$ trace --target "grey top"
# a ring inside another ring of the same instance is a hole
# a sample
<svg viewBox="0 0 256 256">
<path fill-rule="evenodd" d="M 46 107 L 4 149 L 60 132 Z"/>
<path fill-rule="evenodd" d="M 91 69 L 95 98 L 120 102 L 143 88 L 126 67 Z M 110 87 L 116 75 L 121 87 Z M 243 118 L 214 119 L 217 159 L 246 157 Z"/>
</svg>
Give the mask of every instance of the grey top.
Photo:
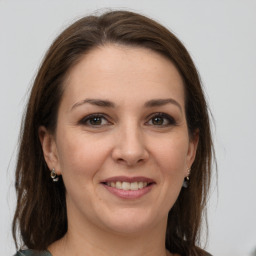
<svg viewBox="0 0 256 256">
<path fill-rule="evenodd" d="M 14 256 L 52 256 L 50 252 L 46 250 L 47 251 L 37 251 L 28 249 L 26 250 L 21 250 L 17 252 Z"/>
<path fill-rule="evenodd" d="M 28 249 L 26 250 L 21 250 L 17 252 L 14 256 L 52 256 L 50 252 L 46 250 L 47 251 L 37 251 Z M 210 254 L 206 253 L 206 255 L 204 256 L 213 256 Z"/>
</svg>

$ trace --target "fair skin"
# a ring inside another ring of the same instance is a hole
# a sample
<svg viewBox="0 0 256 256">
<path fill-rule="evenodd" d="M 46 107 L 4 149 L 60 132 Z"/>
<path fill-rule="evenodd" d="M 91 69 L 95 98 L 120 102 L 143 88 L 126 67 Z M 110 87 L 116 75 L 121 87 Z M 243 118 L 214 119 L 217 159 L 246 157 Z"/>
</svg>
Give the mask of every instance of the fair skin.
<svg viewBox="0 0 256 256">
<path fill-rule="evenodd" d="M 188 170 L 194 161 L 198 140 L 196 135 L 193 139 L 189 136 L 185 114 L 183 81 L 175 66 L 167 59 L 148 49 L 114 45 L 107 45 L 95 49 L 86 54 L 78 64 L 71 69 L 64 86 L 64 94 L 59 109 L 56 130 L 54 136 L 44 127 L 40 127 L 39 134 L 46 161 L 50 170 L 54 167 L 57 175 L 62 175 L 65 186 L 68 218 L 68 230 L 65 236 L 51 245 L 49 249 L 53 256 L 78 255 L 95 255 L 150 256 L 173 255 L 165 250 L 165 233 L 168 213 L 179 195 L 184 178 L 188 175 Z"/>
</svg>

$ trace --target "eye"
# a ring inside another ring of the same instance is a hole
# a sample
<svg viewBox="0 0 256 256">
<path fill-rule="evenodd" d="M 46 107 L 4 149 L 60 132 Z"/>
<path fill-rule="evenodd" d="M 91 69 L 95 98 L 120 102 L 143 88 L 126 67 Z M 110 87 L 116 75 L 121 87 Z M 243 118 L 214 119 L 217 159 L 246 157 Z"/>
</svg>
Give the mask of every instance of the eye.
<svg viewBox="0 0 256 256">
<path fill-rule="evenodd" d="M 79 124 L 88 126 L 93 127 L 101 127 L 107 125 L 111 124 L 110 123 L 106 118 L 104 115 L 100 114 L 91 114 L 91 115 L 84 117 L 81 121 L 80 119 Z"/>
<path fill-rule="evenodd" d="M 176 122 L 174 118 L 167 114 L 163 113 L 157 113 L 153 115 L 147 123 L 147 125 L 158 126 L 163 126 L 161 127 L 165 126 L 176 125 Z"/>
</svg>

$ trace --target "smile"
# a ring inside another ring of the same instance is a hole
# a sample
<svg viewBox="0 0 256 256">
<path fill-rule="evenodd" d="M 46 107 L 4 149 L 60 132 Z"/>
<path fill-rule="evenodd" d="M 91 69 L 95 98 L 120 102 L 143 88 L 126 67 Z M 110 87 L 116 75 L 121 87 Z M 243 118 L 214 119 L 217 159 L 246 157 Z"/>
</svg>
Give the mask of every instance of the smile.
<svg viewBox="0 0 256 256">
<path fill-rule="evenodd" d="M 125 199 L 137 199 L 145 195 L 150 192 L 153 187 L 156 183 L 151 179 L 144 177 L 128 177 L 120 176 L 118 177 L 113 177 L 103 181 L 101 183 L 109 192 L 120 198 Z"/>
<path fill-rule="evenodd" d="M 107 186 L 119 189 L 126 190 L 126 191 L 129 190 L 134 190 L 132 191 L 142 189 L 148 185 L 148 183 L 146 182 L 141 182 L 143 181 L 137 182 L 124 182 L 118 181 L 116 182 L 107 182 L 106 184 Z"/>
</svg>

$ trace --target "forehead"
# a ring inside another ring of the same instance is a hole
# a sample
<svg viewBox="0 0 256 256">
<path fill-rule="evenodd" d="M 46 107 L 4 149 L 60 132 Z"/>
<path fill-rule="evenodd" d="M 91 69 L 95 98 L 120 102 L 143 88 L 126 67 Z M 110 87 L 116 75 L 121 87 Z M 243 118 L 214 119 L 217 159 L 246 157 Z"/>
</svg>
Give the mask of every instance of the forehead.
<svg viewBox="0 0 256 256">
<path fill-rule="evenodd" d="M 135 98 L 142 101 L 150 100 L 150 98 L 166 98 L 167 95 L 176 98 L 183 106 L 184 102 L 184 91 L 182 78 L 174 65 L 170 60 L 159 54 L 149 49 L 128 46 L 116 45 L 106 45 L 92 50 L 83 56 L 79 63 L 74 66 L 70 71 L 65 84 L 64 98 L 70 101 L 70 105 L 75 101 L 81 100 L 86 97 L 109 98 L 116 101 L 125 102 Z"/>
</svg>

